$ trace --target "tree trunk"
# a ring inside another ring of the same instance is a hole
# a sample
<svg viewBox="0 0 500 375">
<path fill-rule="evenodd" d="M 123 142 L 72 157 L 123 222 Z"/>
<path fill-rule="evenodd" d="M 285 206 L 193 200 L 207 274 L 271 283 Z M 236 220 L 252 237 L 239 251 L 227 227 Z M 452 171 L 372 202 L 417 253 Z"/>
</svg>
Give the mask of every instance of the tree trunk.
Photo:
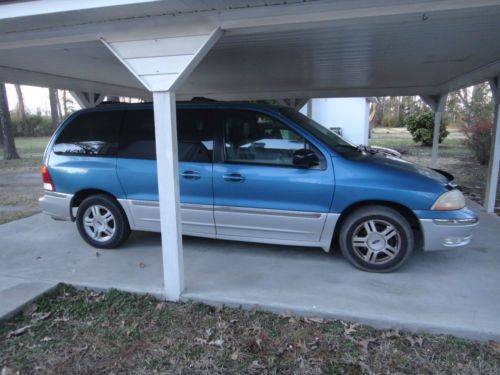
<svg viewBox="0 0 500 375">
<path fill-rule="evenodd" d="M 17 105 L 18 114 L 21 124 L 21 129 L 20 129 L 23 135 L 28 135 L 27 119 L 25 110 L 24 99 L 22 91 L 20 85 L 16 84 L 14 84 L 18 100 L 18 107 Z"/>
<path fill-rule="evenodd" d="M 58 112 L 58 116 L 60 120 L 60 122 L 63 118 L 62 110 L 61 107 L 61 103 L 59 94 L 59 90 L 57 90 L 56 93 L 57 94 L 56 96 L 57 102 L 56 100 Z"/>
<path fill-rule="evenodd" d="M 49 88 L 49 99 L 50 103 L 51 115 L 53 125 L 53 129 L 56 129 L 60 121 L 57 102 L 58 102 L 58 91 L 57 89 Z"/>
<path fill-rule="evenodd" d="M 64 118 L 66 118 L 68 114 L 68 105 L 67 90 L 63 90 L 63 110 Z"/>
<path fill-rule="evenodd" d="M 3 82 L 0 86 L 0 126 L 1 126 L 4 143 L 4 160 L 19 159 L 19 156 L 16 150 L 15 143 L 13 135 L 10 115 L 7 96 L 5 84 Z"/>
</svg>

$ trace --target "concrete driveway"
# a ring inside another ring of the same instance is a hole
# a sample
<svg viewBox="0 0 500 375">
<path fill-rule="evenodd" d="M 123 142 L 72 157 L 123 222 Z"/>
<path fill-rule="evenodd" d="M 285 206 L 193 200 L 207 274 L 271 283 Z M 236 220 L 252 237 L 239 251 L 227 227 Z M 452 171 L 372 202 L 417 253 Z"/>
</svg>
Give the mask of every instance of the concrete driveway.
<svg viewBox="0 0 500 375">
<path fill-rule="evenodd" d="M 396 327 L 431 332 L 450 333 L 460 336 L 482 339 L 500 339 L 500 222 L 498 217 L 482 213 L 480 227 L 473 243 L 469 248 L 444 252 L 416 253 L 407 266 L 392 274 L 370 274 L 354 269 L 338 254 L 326 254 L 320 249 L 301 248 L 209 240 L 184 237 L 186 290 L 182 298 L 210 303 L 260 308 L 287 313 L 342 318 L 367 323 L 376 327 Z M 60 282 L 100 289 L 112 288 L 162 296 L 162 281 L 160 235 L 147 233 L 134 233 L 122 249 L 96 251 L 81 240 L 73 223 L 54 221 L 42 214 L 0 226 L 0 316 L 11 311 L 18 304 L 35 296 Z"/>
</svg>

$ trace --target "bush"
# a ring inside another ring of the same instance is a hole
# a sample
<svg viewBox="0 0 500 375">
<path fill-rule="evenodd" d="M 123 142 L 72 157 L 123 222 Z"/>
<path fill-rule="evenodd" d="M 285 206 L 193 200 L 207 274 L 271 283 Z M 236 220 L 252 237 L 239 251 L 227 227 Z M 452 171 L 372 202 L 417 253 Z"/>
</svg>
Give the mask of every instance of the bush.
<svg viewBox="0 0 500 375">
<path fill-rule="evenodd" d="M 405 121 L 405 125 L 411 134 L 413 139 L 417 143 L 421 143 L 425 146 L 431 146 L 433 142 L 434 124 L 435 116 L 434 112 L 428 112 L 421 114 L 407 117 Z M 446 129 L 446 124 L 441 123 L 440 129 L 439 144 L 447 137 L 449 133 Z"/>
<path fill-rule="evenodd" d="M 488 163 L 490 156 L 490 148 L 491 146 L 493 123 L 487 119 L 483 118 L 477 121 L 478 122 L 471 126 L 467 127 L 462 130 L 466 137 L 464 144 L 467 147 L 472 151 L 477 161 L 482 165 L 484 165 Z"/>
<path fill-rule="evenodd" d="M 37 115 L 27 114 L 26 119 L 26 124 L 23 124 L 20 118 L 17 114 L 11 114 L 12 121 L 13 131 L 16 136 L 51 136 L 55 129 L 53 126 L 51 118 L 48 116 Z"/>
</svg>

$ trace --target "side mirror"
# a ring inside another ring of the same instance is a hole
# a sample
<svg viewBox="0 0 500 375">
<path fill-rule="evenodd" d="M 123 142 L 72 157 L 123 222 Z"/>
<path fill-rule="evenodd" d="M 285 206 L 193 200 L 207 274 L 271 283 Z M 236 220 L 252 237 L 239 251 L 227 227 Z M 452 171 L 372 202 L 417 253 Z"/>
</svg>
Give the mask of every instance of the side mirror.
<svg viewBox="0 0 500 375">
<path fill-rule="evenodd" d="M 310 168 L 319 164 L 319 160 L 317 156 L 312 150 L 305 149 L 302 149 L 295 151 L 293 155 L 293 165 L 298 167 L 305 168 Z"/>
</svg>

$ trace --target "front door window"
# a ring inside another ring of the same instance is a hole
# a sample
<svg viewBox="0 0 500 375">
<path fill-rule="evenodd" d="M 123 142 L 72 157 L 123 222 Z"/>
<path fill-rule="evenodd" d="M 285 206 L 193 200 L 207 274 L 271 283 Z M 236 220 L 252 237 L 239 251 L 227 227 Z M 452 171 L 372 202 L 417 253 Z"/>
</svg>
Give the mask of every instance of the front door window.
<svg viewBox="0 0 500 375">
<path fill-rule="evenodd" d="M 226 162 L 242 164 L 256 164 L 286 167 L 294 167 L 293 159 L 296 153 L 301 150 L 308 149 L 314 150 L 319 156 L 319 152 L 312 147 L 302 136 L 281 122 L 274 118 L 261 113 L 248 111 L 236 110 L 228 111 L 224 118 L 224 127 L 225 137 L 224 141 L 225 155 Z"/>
</svg>

